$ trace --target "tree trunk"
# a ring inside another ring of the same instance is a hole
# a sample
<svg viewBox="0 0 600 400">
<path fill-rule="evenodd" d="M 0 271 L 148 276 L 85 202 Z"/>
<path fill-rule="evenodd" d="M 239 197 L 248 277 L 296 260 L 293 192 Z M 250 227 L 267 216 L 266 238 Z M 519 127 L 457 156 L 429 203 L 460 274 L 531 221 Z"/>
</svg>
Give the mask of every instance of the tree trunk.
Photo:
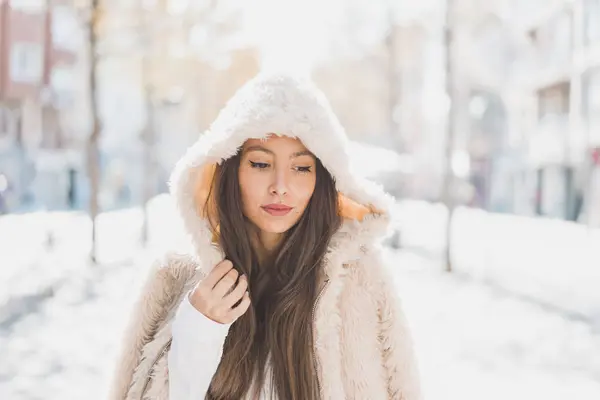
<svg viewBox="0 0 600 400">
<path fill-rule="evenodd" d="M 154 120 L 153 116 L 153 106 L 151 98 L 152 94 L 151 90 L 147 81 L 147 72 L 144 77 L 145 83 L 146 110 L 147 120 L 143 135 L 143 142 L 144 146 L 143 159 L 144 166 L 143 169 L 143 206 L 142 204 L 143 216 L 141 238 L 142 243 L 145 247 L 149 240 L 149 214 L 148 209 L 150 200 L 155 193 L 156 170 L 155 167 L 155 133 L 153 124 Z M 146 56 L 143 62 L 147 63 Z"/>
<path fill-rule="evenodd" d="M 389 131 L 398 152 L 405 151 L 398 112 L 401 99 L 400 92 L 400 87 L 398 65 L 397 27 L 393 11 L 394 10 L 390 9 L 389 16 L 389 31 L 386 40 L 386 45 L 388 54 L 387 77 L 389 90 L 388 95 L 389 123 Z"/>
<path fill-rule="evenodd" d="M 144 129 L 142 133 L 143 150 L 143 175 L 142 179 L 143 185 L 143 200 L 142 209 L 143 215 L 141 235 L 141 242 L 145 247 L 148 243 L 150 234 L 149 219 L 149 202 L 155 193 L 156 174 L 155 153 L 155 140 L 156 136 L 154 123 L 153 84 L 151 80 L 151 62 L 153 55 L 152 49 L 154 36 L 152 30 L 152 23 L 147 10 L 143 9 L 140 1 L 140 7 L 139 16 L 141 20 L 141 29 L 140 34 L 142 38 L 143 47 L 142 62 L 142 81 L 145 99 L 146 121 Z M 157 6 L 162 9 L 166 8 L 165 2 L 161 1 Z"/>
<path fill-rule="evenodd" d="M 89 25 L 89 45 L 90 61 L 89 80 L 91 113 L 93 121 L 92 131 L 89 137 L 87 149 L 88 163 L 88 170 L 90 185 L 89 211 L 92 224 L 92 236 L 90 258 L 93 263 L 97 263 L 97 226 L 96 221 L 99 211 L 98 196 L 100 184 L 99 152 L 98 143 L 101 128 L 98 114 L 97 93 L 97 84 L 96 80 L 98 59 L 97 50 L 97 34 L 99 15 L 99 0 L 92 0 L 91 7 L 91 17 Z"/>
<path fill-rule="evenodd" d="M 448 211 L 448 216 L 446 224 L 445 268 L 446 272 L 452 272 L 452 223 L 454 211 L 454 175 L 452 167 L 452 161 L 454 150 L 454 143 L 456 115 L 455 92 L 453 57 L 453 47 L 454 43 L 453 32 L 453 0 L 446 0 L 445 35 L 444 34 L 445 46 L 446 93 L 449 104 L 446 128 L 445 173 L 443 191 L 443 199 Z"/>
</svg>

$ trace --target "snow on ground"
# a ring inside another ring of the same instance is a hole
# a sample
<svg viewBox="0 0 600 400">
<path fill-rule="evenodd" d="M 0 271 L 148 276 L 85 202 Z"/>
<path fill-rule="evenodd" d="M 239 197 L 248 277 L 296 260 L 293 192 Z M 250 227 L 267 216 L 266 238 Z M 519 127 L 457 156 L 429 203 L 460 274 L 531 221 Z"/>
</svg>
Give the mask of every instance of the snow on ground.
<svg viewBox="0 0 600 400">
<path fill-rule="evenodd" d="M 388 264 L 397 270 L 395 277 L 415 340 L 427 399 L 436 400 L 450 399 L 523 400 L 591 400 L 600 398 L 600 329 L 585 321 L 572 319 L 569 314 L 560 313 L 496 287 L 482 284 L 464 275 L 440 273 L 441 265 L 412 253 L 387 250 Z"/>
<path fill-rule="evenodd" d="M 600 320 L 600 229 L 589 229 L 583 225 L 557 220 L 494 214 L 467 208 L 458 208 L 453 219 L 453 257 L 455 269 L 466 273 L 480 280 L 494 283 L 524 296 L 536 299 L 551 307 L 591 320 Z M 442 254 L 445 244 L 445 225 L 447 210 L 443 205 L 414 201 L 401 202 L 396 211 L 397 224 L 401 232 L 402 245 L 438 257 Z"/>
<path fill-rule="evenodd" d="M 137 245 L 141 214 L 137 209 L 104 214 L 100 220 L 100 266 L 91 266 L 87 261 L 89 221 L 79 214 L 44 214 L 6 217 L 0 218 L 1 267 L 0 284 L 0 399 L 22 400 L 45 399 L 104 399 L 107 383 L 121 330 L 128 314 L 133 297 L 153 256 L 183 239 L 177 233 L 177 223 L 167 198 L 161 196 L 151 207 L 152 244 L 145 251 Z M 393 270 L 414 335 L 427 398 L 432 400 L 559 399 L 591 400 L 600 398 L 600 330 L 598 324 L 505 289 L 470 277 L 462 271 L 451 275 L 440 273 L 440 267 L 434 260 L 412 252 L 386 249 L 386 257 Z M 45 247 L 43 231 L 49 227 L 56 231 L 56 244 L 52 250 Z"/>
</svg>

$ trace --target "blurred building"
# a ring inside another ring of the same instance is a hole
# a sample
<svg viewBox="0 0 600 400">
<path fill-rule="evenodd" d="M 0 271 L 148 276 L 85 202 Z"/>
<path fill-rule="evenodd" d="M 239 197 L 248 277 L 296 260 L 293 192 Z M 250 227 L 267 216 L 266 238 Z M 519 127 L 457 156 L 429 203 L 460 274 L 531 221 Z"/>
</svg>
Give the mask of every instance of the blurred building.
<svg viewBox="0 0 600 400">
<path fill-rule="evenodd" d="M 380 23 L 369 22 L 378 29 L 367 34 L 371 39 L 365 43 L 350 43 L 354 48 L 349 53 L 331 57 L 316 67 L 313 73 L 314 79 L 324 91 L 351 139 L 387 148 L 401 154 L 401 167 L 394 176 L 385 177 L 386 189 L 398 197 L 416 197 L 434 200 L 438 198 L 442 180 L 444 164 L 444 129 L 446 101 L 444 85 L 443 53 L 443 32 L 441 28 L 443 10 L 436 1 L 428 1 L 411 13 L 406 12 L 402 2 L 392 3 L 396 7 L 384 11 Z"/>
<path fill-rule="evenodd" d="M 50 187 L 55 198 L 47 198 L 43 201 L 50 206 L 74 201 L 71 185 L 75 185 L 76 172 L 69 174 L 65 166 L 64 152 L 68 147 L 72 136 L 76 134 L 68 123 L 74 102 L 74 97 L 71 85 L 73 68 L 77 61 L 77 50 L 72 46 L 73 38 L 67 35 L 61 35 L 61 29 L 68 23 L 73 23 L 64 12 L 66 8 L 58 2 L 37 1 L 0 1 L 0 83 L 0 175 L 3 183 L 0 187 L 1 203 L 5 209 L 15 210 L 25 205 L 36 203 L 37 183 L 44 181 Z M 62 192 L 56 187 L 65 187 Z"/>
<path fill-rule="evenodd" d="M 453 166 L 456 176 L 457 202 L 492 211 L 539 215 L 600 224 L 600 0 L 493 0 L 456 0 L 453 31 L 453 66 L 455 126 Z M 102 210 L 140 203 L 151 193 L 166 190 L 167 177 L 178 157 L 210 124 L 232 93 L 260 70 L 261 49 L 247 38 L 240 15 L 242 9 L 234 1 L 204 2 L 105 0 L 99 31 L 98 98 L 100 121 L 101 188 L 100 203 Z M 446 74 L 443 0 L 424 0 L 417 6 L 405 1 L 377 3 L 367 14 L 362 7 L 349 7 L 336 26 L 331 48 L 313 69 L 313 77 L 325 92 L 352 139 L 392 149 L 402 155 L 397 176 L 388 176 L 388 189 L 398 196 L 439 200 L 445 175 L 448 108 L 445 83 Z M 22 204 L 52 208 L 87 207 L 86 144 L 90 130 L 88 21 L 84 10 L 78 11 L 66 0 L 2 1 L 0 11 L 0 207 L 13 209 Z"/>
<path fill-rule="evenodd" d="M 598 125 L 598 109 L 600 62 L 600 0 L 539 0 L 524 2 L 501 1 L 485 2 L 462 0 L 455 3 L 457 8 L 454 25 L 454 69 L 456 126 L 455 131 L 456 160 L 466 159 L 466 177 L 458 176 L 457 188 L 461 188 L 465 183 L 471 186 L 471 199 L 459 196 L 458 200 L 490 211 L 528 214 L 599 223 L 598 144 L 600 140 Z M 427 144 L 429 151 L 435 147 L 435 139 Z M 443 134 L 439 130 L 438 143 L 443 141 Z M 437 36 L 437 43 L 443 45 L 442 37 Z M 431 61 L 421 64 L 425 69 Z M 437 75 L 428 74 L 429 80 Z"/>
<path fill-rule="evenodd" d="M 496 212 L 516 212 L 520 189 L 515 179 L 523 165 L 522 144 L 519 140 L 518 108 L 521 97 L 520 88 L 514 76 L 519 64 L 515 63 L 522 55 L 519 40 L 511 30 L 510 21 L 502 7 L 507 3 L 499 2 L 481 3 L 475 10 L 467 9 L 460 13 L 456 36 L 455 68 L 456 92 L 457 101 L 455 107 L 457 117 L 455 145 L 457 154 L 462 154 L 467 162 L 462 184 L 470 186 L 469 195 L 459 199 L 469 205 Z"/>
<path fill-rule="evenodd" d="M 600 93 L 600 0 L 565 0 L 564 1 L 538 2 L 536 7 L 523 14 L 520 27 L 527 36 L 531 49 L 530 64 L 523 71 L 522 83 L 529 93 L 529 105 L 522 110 L 526 116 L 528 169 L 526 173 L 532 200 L 532 209 L 535 214 L 571 220 L 596 220 L 595 224 L 600 223 L 598 216 L 600 205 L 597 151 L 600 146 L 600 126 L 598 120 Z"/>
<path fill-rule="evenodd" d="M 166 191 L 169 175 L 176 162 L 185 151 L 210 124 L 225 103 L 239 87 L 258 72 L 260 57 L 258 49 L 242 40 L 235 8 L 228 10 L 226 1 L 210 4 L 169 2 L 163 1 L 149 3 L 133 1 L 106 2 L 101 37 L 101 54 L 98 71 L 99 104 L 102 127 L 100 152 L 102 160 L 101 208 L 108 209 L 139 204 L 148 195 Z"/>
<path fill-rule="evenodd" d="M 146 2 L 136 0 L 108 1 L 104 5 L 98 27 L 97 97 L 101 124 L 99 148 L 101 169 L 100 205 L 103 210 L 138 204 L 148 195 L 164 191 L 172 167 L 185 150 L 212 121 L 220 109 L 239 87 L 259 71 L 260 50 L 244 41 L 240 32 L 239 9 L 225 1 L 207 4 L 164 1 Z M 89 183 L 87 177 L 87 142 L 91 128 L 89 35 L 88 31 L 89 11 L 68 0 L 1 0 L 0 9 L 0 212 L 42 207 L 50 209 L 86 208 L 89 200 Z"/>
</svg>

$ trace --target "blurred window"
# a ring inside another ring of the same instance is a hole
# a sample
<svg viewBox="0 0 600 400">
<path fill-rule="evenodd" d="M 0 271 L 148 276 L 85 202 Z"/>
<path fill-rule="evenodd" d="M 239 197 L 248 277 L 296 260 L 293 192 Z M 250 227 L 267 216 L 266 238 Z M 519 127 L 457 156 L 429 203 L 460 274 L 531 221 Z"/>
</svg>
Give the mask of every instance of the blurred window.
<svg viewBox="0 0 600 400">
<path fill-rule="evenodd" d="M 591 133 L 600 139 L 600 67 L 587 72 L 584 76 L 583 81 L 583 106 L 586 120 Z"/>
<path fill-rule="evenodd" d="M 10 7 L 15 10 L 25 12 L 36 13 L 43 12 L 46 8 L 46 0 L 9 0 Z"/>
<path fill-rule="evenodd" d="M 0 107 L 0 140 L 8 136 L 9 130 L 9 124 L 10 124 L 8 112 L 4 107 Z"/>
<path fill-rule="evenodd" d="M 75 90 L 75 84 L 76 80 L 73 68 L 57 66 L 52 69 L 50 79 L 50 83 L 55 103 L 54 105 L 61 107 L 70 105 L 73 103 Z"/>
<path fill-rule="evenodd" d="M 18 128 L 17 123 L 17 118 L 15 114 L 15 111 L 8 107 L 0 106 L 0 141 L 4 139 L 10 140 L 11 137 L 14 137 Z"/>
<path fill-rule="evenodd" d="M 584 0 L 585 36 L 585 41 L 588 45 L 600 42 L 600 0 Z"/>
<path fill-rule="evenodd" d="M 41 81 L 43 73 L 44 60 L 43 48 L 41 44 L 37 43 L 17 42 L 12 45 L 10 59 L 10 77 L 12 81 L 16 82 L 33 83 L 37 83 Z"/>
<path fill-rule="evenodd" d="M 569 106 L 570 86 L 568 82 L 563 82 L 543 89 L 538 92 L 539 117 L 541 119 L 547 116 L 567 115 L 569 112 Z"/>
<path fill-rule="evenodd" d="M 62 135 L 58 111 L 53 107 L 44 107 L 42 110 L 42 117 L 43 135 L 41 144 L 41 148 L 52 149 L 60 148 L 62 144 Z"/>
<path fill-rule="evenodd" d="M 52 10 L 51 29 L 52 43 L 55 48 L 75 51 L 80 46 L 82 36 L 79 35 L 78 22 L 76 12 L 73 8 L 66 6 L 54 6 Z"/>
<path fill-rule="evenodd" d="M 541 62 L 544 66 L 561 64 L 569 64 L 573 46 L 573 32 L 572 15 L 569 11 L 558 14 L 534 30 L 530 34 L 536 47 Z"/>
</svg>

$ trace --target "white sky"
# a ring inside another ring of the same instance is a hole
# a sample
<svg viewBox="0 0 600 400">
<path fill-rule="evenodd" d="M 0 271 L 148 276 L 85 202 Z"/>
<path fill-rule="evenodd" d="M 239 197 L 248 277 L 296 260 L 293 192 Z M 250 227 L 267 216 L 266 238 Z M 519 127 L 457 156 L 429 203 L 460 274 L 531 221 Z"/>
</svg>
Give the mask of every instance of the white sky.
<svg viewBox="0 0 600 400">
<path fill-rule="evenodd" d="M 256 0 L 248 4 L 245 12 L 248 32 L 257 41 L 263 52 L 264 56 L 264 68 L 285 68 L 305 70 L 310 68 L 316 60 L 325 52 L 327 41 L 331 34 L 331 30 L 328 26 L 333 25 L 336 12 L 341 9 L 341 0 L 327 0 L 323 1 L 315 0 L 294 1 L 284 0 Z"/>
<path fill-rule="evenodd" d="M 441 0 L 266 0 L 256 0 L 245 4 L 244 9 L 247 31 L 257 42 L 264 53 L 264 68 L 285 68 L 305 70 L 309 69 L 318 61 L 330 55 L 333 42 L 337 50 L 351 55 L 355 50 L 379 41 L 388 24 L 388 11 L 393 6 L 397 14 L 398 20 L 409 19 L 428 9 L 440 4 Z"/>
</svg>

